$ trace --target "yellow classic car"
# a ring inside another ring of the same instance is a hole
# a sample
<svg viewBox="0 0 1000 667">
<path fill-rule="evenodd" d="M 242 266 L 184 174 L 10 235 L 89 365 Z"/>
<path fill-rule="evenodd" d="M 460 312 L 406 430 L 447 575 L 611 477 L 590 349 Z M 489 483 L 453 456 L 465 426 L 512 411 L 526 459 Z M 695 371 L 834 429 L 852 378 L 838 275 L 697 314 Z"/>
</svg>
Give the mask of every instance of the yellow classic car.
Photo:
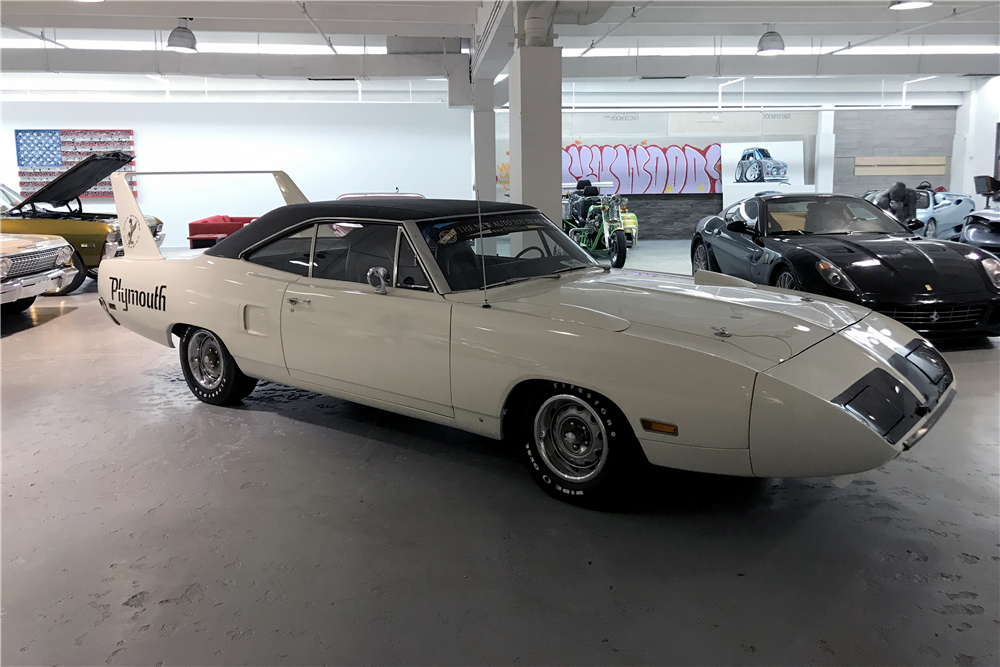
<svg viewBox="0 0 1000 667">
<path fill-rule="evenodd" d="M 133 159 L 127 152 L 112 151 L 90 155 L 25 199 L 6 186 L 0 186 L 0 198 L 4 202 L 0 214 L 0 232 L 14 234 L 40 234 L 61 236 L 72 245 L 75 251 L 72 260 L 77 273 L 72 281 L 46 295 L 58 296 L 73 292 L 89 277 L 96 278 L 98 267 L 102 259 L 114 256 L 122 250 L 117 213 L 88 213 L 83 211 L 80 198 L 85 192 Z M 150 216 L 145 216 L 158 246 L 163 240 L 162 222 Z"/>
</svg>

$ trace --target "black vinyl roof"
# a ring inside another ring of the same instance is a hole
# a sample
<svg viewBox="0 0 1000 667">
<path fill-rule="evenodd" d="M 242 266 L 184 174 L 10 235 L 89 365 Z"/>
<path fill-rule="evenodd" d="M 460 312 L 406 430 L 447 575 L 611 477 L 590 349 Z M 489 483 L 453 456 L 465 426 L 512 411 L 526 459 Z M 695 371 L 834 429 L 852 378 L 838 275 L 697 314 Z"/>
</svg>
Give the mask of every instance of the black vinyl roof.
<svg viewBox="0 0 1000 667">
<path fill-rule="evenodd" d="M 409 220 L 420 221 L 440 218 L 474 216 L 479 210 L 476 200 L 389 198 L 348 199 L 344 200 L 289 205 L 273 210 L 206 250 L 205 255 L 236 258 L 247 249 L 269 238 L 291 229 L 305 221 L 317 218 L 346 218 L 360 221 L 369 220 L 381 220 L 395 222 Z M 484 201 L 479 204 L 483 215 L 488 215 L 533 212 L 538 210 L 528 205 L 500 202 Z"/>
</svg>

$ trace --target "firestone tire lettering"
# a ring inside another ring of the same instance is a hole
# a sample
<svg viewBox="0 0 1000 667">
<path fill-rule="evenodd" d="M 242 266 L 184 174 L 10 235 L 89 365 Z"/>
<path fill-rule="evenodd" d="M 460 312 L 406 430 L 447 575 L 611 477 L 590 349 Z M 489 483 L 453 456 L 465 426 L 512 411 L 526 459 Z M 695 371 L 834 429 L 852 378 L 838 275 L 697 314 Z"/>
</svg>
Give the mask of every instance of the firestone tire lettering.
<svg viewBox="0 0 1000 667">
<path fill-rule="evenodd" d="M 524 444 L 525 463 L 531 476 L 541 488 L 551 495 L 566 501 L 595 505 L 622 495 L 624 484 L 634 482 L 635 474 L 648 464 L 625 416 L 612 402 L 599 394 L 583 387 L 555 382 L 548 384 L 529 399 L 522 414 L 518 436 Z M 545 401 L 559 394 L 574 395 L 598 411 L 611 429 L 607 429 L 607 460 L 603 468 L 595 477 L 584 482 L 567 481 L 551 470 L 545 459 L 539 452 L 534 433 L 534 423 L 536 414 Z"/>
</svg>

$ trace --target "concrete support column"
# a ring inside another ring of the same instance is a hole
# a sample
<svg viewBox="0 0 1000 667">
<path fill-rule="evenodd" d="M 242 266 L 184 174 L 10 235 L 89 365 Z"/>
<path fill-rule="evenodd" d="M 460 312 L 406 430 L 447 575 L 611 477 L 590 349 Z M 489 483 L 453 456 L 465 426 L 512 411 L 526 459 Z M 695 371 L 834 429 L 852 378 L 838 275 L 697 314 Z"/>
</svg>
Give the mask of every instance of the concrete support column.
<svg viewBox="0 0 1000 667">
<path fill-rule="evenodd" d="M 496 201 L 496 140 L 493 81 L 489 79 L 474 79 L 473 84 L 474 107 L 473 118 L 474 173 L 474 181 L 482 201 Z"/>
<path fill-rule="evenodd" d="M 561 47 L 545 47 L 523 46 L 516 49 L 509 64 L 510 120 L 510 201 L 535 206 L 558 225 L 561 215 L 561 150 L 562 146 L 561 87 Z"/>
<path fill-rule="evenodd" d="M 834 110 L 824 110 L 819 112 L 815 156 L 815 187 L 817 193 L 832 193 L 834 185 L 835 142 L 834 125 Z"/>
<path fill-rule="evenodd" d="M 977 85 L 970 91 L 963 94 L 963 100 L 957 111 L 955 134 L 952 153 L 950 190 L 954 192 L 974 194 L 974 177 L 978 175 L 994 175 L 998 156 L 995 151 L 997 126 L 1000 121 L 1000 77 L 977 79 Z M 983 202 L 982 198 L 977 197 L 977 203 Z"/>
</svg>

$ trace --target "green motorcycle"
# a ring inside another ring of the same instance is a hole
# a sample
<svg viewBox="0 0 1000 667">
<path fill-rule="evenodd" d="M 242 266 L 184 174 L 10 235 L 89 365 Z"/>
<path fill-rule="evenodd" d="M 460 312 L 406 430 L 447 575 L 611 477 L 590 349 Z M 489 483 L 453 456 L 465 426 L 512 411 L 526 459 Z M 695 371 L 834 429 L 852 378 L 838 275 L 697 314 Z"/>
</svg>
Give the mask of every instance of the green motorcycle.
<svg viewBox="0 0 1000 667">
<path fill-rule="evenodd" d="M 612 266 L 621 269 L 625 264 L 627 248 L 636 245 L 638 234 L 636 215 L 627 211 L 627 199 L 618 194 L 603 195 L 587 180 L 580 180 L 577 185 L 577 190 L 564 195 L 562 201 L 562 218 L 564 230 L 579 246 L 592 253 L 607 252 Z"/>
</svg>

